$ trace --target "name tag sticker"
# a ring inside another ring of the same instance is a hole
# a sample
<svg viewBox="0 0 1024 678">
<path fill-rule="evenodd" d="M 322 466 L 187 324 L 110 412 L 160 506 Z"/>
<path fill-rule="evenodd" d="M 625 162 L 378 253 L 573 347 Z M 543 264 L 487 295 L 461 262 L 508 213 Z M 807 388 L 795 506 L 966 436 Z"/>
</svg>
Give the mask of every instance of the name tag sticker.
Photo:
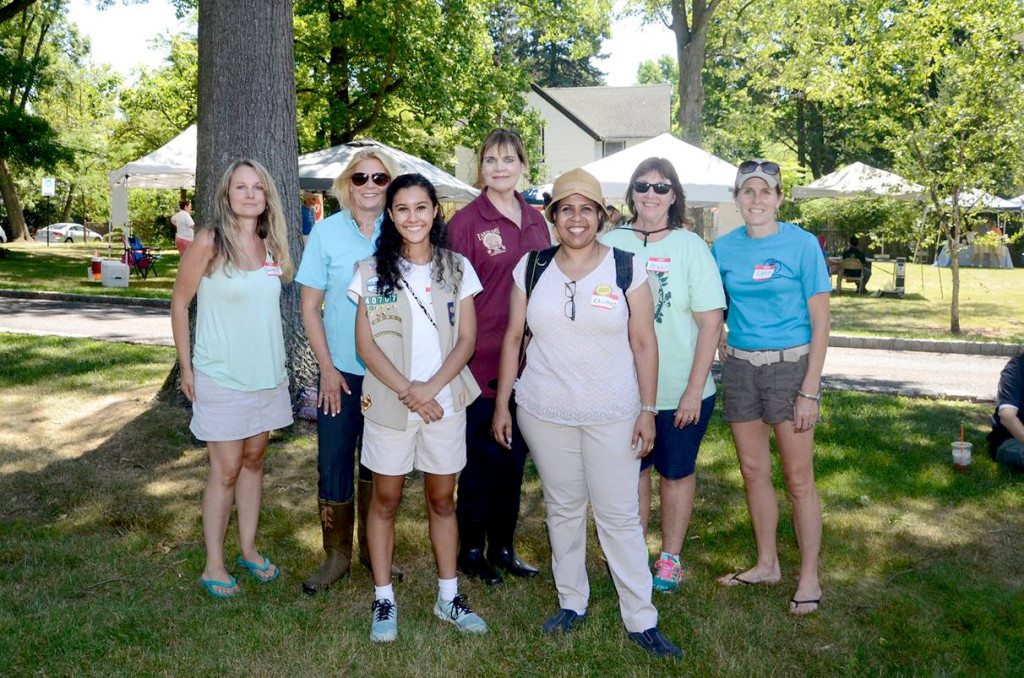
<svg viewBox="0 0 1024 678">
<path fill-rule="evenodd" d="M 280 265 L 272 261 L 266 261 L 263 268 L 267 276 L 279 277 L 282 276 L 282 271 Z"/>
<path fill-rule="evenodd" d="M 590 302 L 593 307 L 609 310 L 616 308 L 619 302 L 619 297 L 612 292 L 612 288 L 607 285 L 598 285 L 595 289 Z"/>
<path fill-rule="evenodd" d="M 763 281 L 770 280 L 773 276 L 776 270 L 776 266 L 772 264 L 766 265 L 756 265 L 754 269 L 753 278 L 754 281 Z"/>
<path fill-rule="evenodd" d="M 669 272 L 671 262 L 671 258 L 658 258 L 653 257 L 648 258 L 646 270 L 650 273 L 665 273 Z"/>
</svg>

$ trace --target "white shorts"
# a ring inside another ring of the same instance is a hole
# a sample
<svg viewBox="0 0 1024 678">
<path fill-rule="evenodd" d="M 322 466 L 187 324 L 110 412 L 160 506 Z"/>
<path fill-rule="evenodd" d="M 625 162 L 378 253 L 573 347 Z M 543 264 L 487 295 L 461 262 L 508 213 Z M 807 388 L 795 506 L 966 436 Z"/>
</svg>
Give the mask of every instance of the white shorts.
<svg viewBox="0 0 1024 678">
<path fill-rule="evenodd" d="M 192 405 L 192 419 L 189 428 L 199 441 L 216 442 L 242 440 L 266 432 L 290 426 L 293 422 L 287 379 L 275 388 L 248 392 L 237 390 L 220 385 L 201 371 L 194 370 L 195 400 Z"/>
<path fill-rule="evenodd" d="M 368 418 L 364 419 L 361 463 L 375 473 L 391 476 L 403 476 L 414 469 L 436 475 L 446 475 L 459 473 L 466 466 L 466 414 L 464 409 L 427 425 L 418 417 L 410 417 L 406 431 L 399 430 L 377 424 Z"/>
</svg>

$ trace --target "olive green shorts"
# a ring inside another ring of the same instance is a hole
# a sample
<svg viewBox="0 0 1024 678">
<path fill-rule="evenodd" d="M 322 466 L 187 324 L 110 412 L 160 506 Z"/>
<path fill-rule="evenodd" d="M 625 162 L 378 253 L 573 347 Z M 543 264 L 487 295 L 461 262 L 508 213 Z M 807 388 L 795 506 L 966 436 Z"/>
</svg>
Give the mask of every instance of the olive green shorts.
<svg viewBox="0 0 1024 678">
<path fill-rule="evenodd" d="M 769 365 L 755 366 L 745 360 L 728 355 L 723 365 L 722 380 L 724 395 L 723 415 L 726 421 L 741 423 L 760 419 L 770 425 L 793 420 L 795 400 L 806 373 L 808 364 L 808 355 L 803 355 L 795 362 L 779 362 Z"/>
</svg>

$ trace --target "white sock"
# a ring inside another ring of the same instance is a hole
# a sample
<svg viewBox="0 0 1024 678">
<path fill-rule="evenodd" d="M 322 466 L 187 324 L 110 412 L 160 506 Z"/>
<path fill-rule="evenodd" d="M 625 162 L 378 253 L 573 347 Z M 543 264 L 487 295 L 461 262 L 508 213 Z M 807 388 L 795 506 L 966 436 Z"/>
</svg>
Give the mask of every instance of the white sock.
<svg viewBox="0 0 1024 678">
<path fill-rule="evenodd" d="M 451 602 L 458 594 L 458 578 L 457 577 L 450 579 L 438 579 L 439 591 L 439 599 L 445 602 Z"/>
<path fill-rule="evenodd" d="M 374 594 L 375 600 L 384 599 L 394 603 L 396 602 L 393 587 L 391 583 L 384 586 L 375 586 L 375 592 Z"/>
</svg>

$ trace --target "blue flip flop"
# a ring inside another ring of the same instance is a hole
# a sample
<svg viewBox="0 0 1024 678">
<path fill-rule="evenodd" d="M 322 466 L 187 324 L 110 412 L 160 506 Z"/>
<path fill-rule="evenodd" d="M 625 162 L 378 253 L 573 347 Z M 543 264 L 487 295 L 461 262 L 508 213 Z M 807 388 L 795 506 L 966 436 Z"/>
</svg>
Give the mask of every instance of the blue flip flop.
<svg viewBox="0 0 1024 678">
<path fill-rule="evenodd" d="M 201 575 L 199 579 L 199 583 L 206 588 L 207 592 L 214 597 L 223 598 L 231 598 L 238 594 L 236 578 L 229 575 L 229 582 L 222 582 L 204 579 Z M 236 590 L 231 593 L 226 593 L 215 590 L 214 587 L 235 588 Z"/>
<path fill-rule="evenodd" d="M 247 569 L 250 575 L 262 583 L 266 583 L 276 580 L 280 575 L 280 569 L 273 564 L 268 557 L 264 556 L 262 565 L 246 561 L 241 555 L 237 557 L 236 563 L 241 566 Z M 273 566 L 275 569 L 273 576 L 266 576 L 266 574 Z"/>
</svg>

